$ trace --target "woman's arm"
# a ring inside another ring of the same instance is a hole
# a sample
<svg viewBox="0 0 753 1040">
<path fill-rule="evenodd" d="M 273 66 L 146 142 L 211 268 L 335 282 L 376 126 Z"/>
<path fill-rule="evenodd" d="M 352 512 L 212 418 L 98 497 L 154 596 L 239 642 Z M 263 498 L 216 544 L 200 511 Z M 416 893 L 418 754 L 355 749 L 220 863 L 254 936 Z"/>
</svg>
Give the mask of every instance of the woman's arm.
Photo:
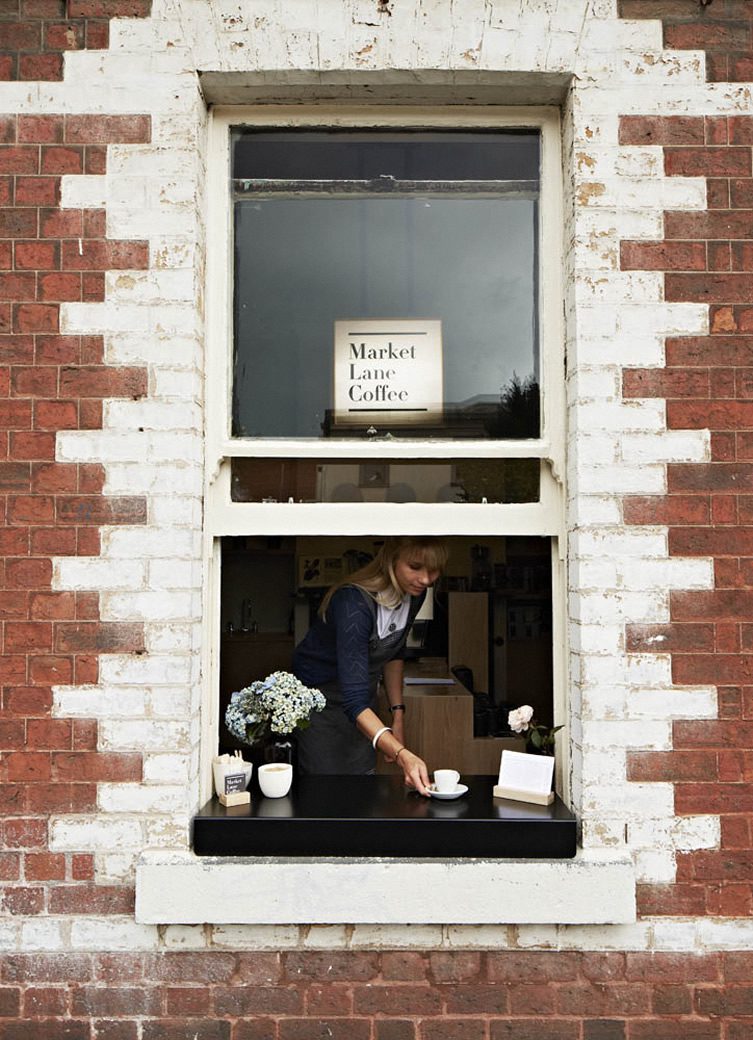
<svg viewBox="0 0 753 1040">
<path fill-rule="evenodd" d="M 399 765 L 403 772 L 406 784 L 416 789 L 420 794 L 428 796 L 429 779 L 426 763 L 398 741 L 393 733 L 385 730 L 382 721 L 372 709 L 366 708 L 356 717 L 356 724 L 359 730 L 372 741 L 380 730 L 384 730 L 379 737 L 377 743 L 377 749 Z"/>
<path fill-rule="evenodd" d="M 385 691 L 390 707 L 389 724 L 392 728 L 393 734 L 400 744 L 405 744 L 404 725 L 405 708 L 403 701 L 404 695 L 403 686 L 404 664 L 403 659 L 394 659 L 385 663 L 383 667 L 383 679 Z M 399 706 L 397 710 L 392 710 L 394 706 Z"/>
</svg>

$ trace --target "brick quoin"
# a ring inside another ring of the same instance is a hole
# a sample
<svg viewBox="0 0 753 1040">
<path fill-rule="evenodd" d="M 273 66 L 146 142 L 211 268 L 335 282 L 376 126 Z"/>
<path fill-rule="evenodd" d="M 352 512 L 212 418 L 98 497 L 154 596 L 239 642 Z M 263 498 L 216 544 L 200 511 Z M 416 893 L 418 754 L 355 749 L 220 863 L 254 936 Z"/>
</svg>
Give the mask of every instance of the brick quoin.
<svg viewBox="0 0 753 1040">
<path fill-rule="evenodd" d="M 710 556 L 714 562 L 714 591 L 677 591 L 670 594 L 670 622 L 665 625 L 627 625 L 627 648 L 633 653 L 671 653 L 673 681 L 681 685 L 716 685 L 721 715 L 717 720 L 674 723 L 672 752 L 636 752 L 628 755 L 628 779 L 638 782 L 673 782 L 678 815 L 712 814 L 721 816 L 721 850 L 683 853 L 679 858 L 677 884 L 639 886 L 639 910 L 646 915 L 707 915 L 739 917 L 753 915 L 753 835 L 744 817 L 753 807 L 749 794 L 753 766 L 753 661 L 750 617 L 753 604 L 753 539 L 750 528 L 753 479 L 753 378 L 753 236 L 751 175 L 753 116 L 630 116 L 620 119 L 619 140 L 624 145 L 661 145 L 666 176 L 707 178 L 707 210 L 665 213 L 663 242 L 622 241 L 620 255 L 622 270 L 664 271 L 665 300 L 709 304 L 709 335 L 667 338 L 664 369 L 624 369 L 622 387 L 624 399 L 664 398 L 669 429 L 710 429 L 712 457 L 708 463 L 668 465 L 667 496 L 626 497 L 622 510 L 626 524 L 667 524 L 671 556 Z M 682 0 L 621 0 L 622 17 L 663 19 L 665 47 L 706 50 L 708 79 L 734 81 L 753 77 L 753 4 L 724 0 L 704 6 Z"/>
<path fill-rule="evenodd" d="M 0 421 L 3 431 L 0 465 L 1 640 L 0 679 L 0 809 L 4 911 L 9 914 L 133 914 L 133 895 L 129 886 L 94 886 L 91 855 L 46 853 L 48 815 L 52 813 L 90 813 L 95 811 L 98 782 L 139 783 L 143 774 L 140 754 L 98 753 L 96 720 L 52 718 L 52 685 L 96 683 L 101 653 L 140 653 L 145 649 L 142 625 L 100 621 L 98 592 L 57 592 L 51 588 L 54 557 L 98 555 L 100 525 L 141 524 L 147 519 L 144 499 L 103 497 L 104 470 L 97 464 L 68 464 L 55 461 L 56 431 L 101 428 L 104 398 L 140 398 L 147 392 L 146 370 L 136 367 L 112 368 L 104 363 L 102 337 L 60 334 L 60 302 L 104 299 L 104 271 L 148 268 L 148 243 L 110 240 L 105 236 L 103 211 L 59 209 L 61 174 L 87 172 L 93 155 L 99 172 L 105 169 L 107 144 L 148 142 L 152 133 L 149 116 L 49 115 L 0 116 L 0 173 L 6 200 L 0 224 L 0 375 Z M 1 9 L 0 38 L 23 40 L 29 47 L 58 18 L 57 4 L 27 1 L 18 8 L 19 21 L 10 21 L 8 4 Z M 116 9 L 138 16 L 145 4 L 86 4 L 70 1 L 67 9 L 80 11 L 79 41 L 90 39 Z M 24 1010 L 54 1015 L 60 1003 L 68 1011 L 67 997 L 59 991 L 36 991 L 25 1000 Z"/>
</svg>

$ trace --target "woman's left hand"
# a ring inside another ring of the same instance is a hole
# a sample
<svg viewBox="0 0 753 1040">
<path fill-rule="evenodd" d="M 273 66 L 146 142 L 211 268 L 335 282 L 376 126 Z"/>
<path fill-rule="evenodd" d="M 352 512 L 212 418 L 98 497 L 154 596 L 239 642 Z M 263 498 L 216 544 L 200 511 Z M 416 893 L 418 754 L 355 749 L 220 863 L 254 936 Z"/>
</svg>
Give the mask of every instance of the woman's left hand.
<svg viewBox="0 0 753 1040">
<path fill-rule="evenodd" d="M 406 748 L 398 755 L 397 760 L 403 771 L 406 785 L 413 788 L 421 794 L 428 797 L 430 793 L 428 789 L 430 783 L 426 763 L 412 752 Z"/>
</svg>

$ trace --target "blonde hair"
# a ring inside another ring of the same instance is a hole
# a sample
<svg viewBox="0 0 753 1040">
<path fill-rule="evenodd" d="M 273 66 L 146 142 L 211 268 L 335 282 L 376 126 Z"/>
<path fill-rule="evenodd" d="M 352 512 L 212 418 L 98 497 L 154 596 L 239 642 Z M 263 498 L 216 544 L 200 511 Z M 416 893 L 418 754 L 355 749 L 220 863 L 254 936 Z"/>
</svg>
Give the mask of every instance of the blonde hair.
<svg viewBox="0 0 753 1040">
<path fill-rule="evenodd" d="M 329 589 L 326 594 L 319 609 L 320 616 L 324 617 L 332 597 L 338 589 L 346 585 L 353 585 L 361 589 L 378 602 L 390 608 L 396 607 L 402 602 L 404 594 L 397 580 L 394 568 L 399 558 L 404 554 L 410 561 L 424 564 L 429 570 L 444 571 L 449 554 L 446 544 L 441 538 L 433 536 L 402 536 L 386 538 L 373 560 Z"/>
</svg>

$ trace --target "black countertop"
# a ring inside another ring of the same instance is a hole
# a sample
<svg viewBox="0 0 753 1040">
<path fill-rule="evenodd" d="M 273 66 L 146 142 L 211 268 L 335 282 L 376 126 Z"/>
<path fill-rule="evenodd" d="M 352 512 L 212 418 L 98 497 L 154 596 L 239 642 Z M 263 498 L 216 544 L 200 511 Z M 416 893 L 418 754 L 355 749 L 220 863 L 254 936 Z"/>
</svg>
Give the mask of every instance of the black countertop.
<svg viewBox="0 0 753 1040">
<path fill-rule="evenodd" d="M 491 797 L 497 776 L 462 776 L 462 782 L 470 787 L 467 794 L 451 802 L 425 798 L 405 787 L 401 776 L 375 775 L 370 776 L 310 776 L 297 778 L 288 796 L 276 799 L 265 798 L 252 779 L 250 804 L 226 808 L 215 798 L 202 808 L 193 821 L 193 849 L 198 856 L 299 856 L 495 858 L 569 858 L 576 854 L 576 818 L 558 797 L 550 807 Z"/>
</svg>

